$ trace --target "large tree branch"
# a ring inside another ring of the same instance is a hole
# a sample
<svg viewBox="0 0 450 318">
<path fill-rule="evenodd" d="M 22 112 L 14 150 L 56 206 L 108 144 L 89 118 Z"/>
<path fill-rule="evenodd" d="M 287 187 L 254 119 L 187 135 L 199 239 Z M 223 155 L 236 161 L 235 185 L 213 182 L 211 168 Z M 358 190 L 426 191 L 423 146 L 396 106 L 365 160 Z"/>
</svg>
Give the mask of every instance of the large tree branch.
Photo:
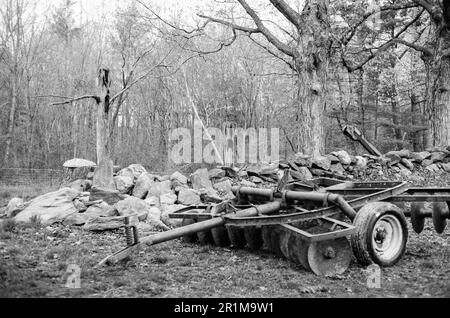
<svg viewBox="0 0 450 318">
<path fill-rule="evenodd" d="M 341 41 L 344 46 L 346 45 L 352 40 L 356 33 L 359 28 L 372 16 L 379 13 L 387 11 L 396 11 L 405 9 L 416 8 L 418 7 L 418 5 L 414 3 L 405 3 L 407 4 L 394 5 L 382 7 L 376 10 L 374 10 L 363 15 L 361 19 L 353 25 L 344 37 L 342 41 Z"/>
<path fill-rule="evenodd" d="M 167 25 L 175 30 L 177 30 L 187 34 L 192 34 L 201 30 L 205 28 L 209 21 L 206 21 L 203 25 L 199 26 L 195 29 L 189 30 L 184 29 L 175 25 L 176 24 L 171 23 L 165 19 L 164 19 L 147 5 L 143 2 L 140 0 L 134 0 L 137 2 L 141 5 L 158 19 Z"/>
<path fill-rule="evenodd" d="M 245 10 L 249 16 L 253 19 L 259 31 L 265 36 L 267 40 L 279 50 L 285 54 L 294 58 L 297 57 L 297 52 L 292 48 L 281 41 L 275 36 L 271 33 L 269 29 L 267 29 L 260 18 L 252 8 L 248 4 L 245 0 L 237 0 Z"/>
<path fill-rule="evenodd" d="M 295 72 L 296 72 L 296 70 L 294 65 L 292 62 L 285 59 L 275 52 L 268 47 L 260 43 L 254 39 L 250 36 L 249 35 L 250 40 L 257 45 L 265 50 L 271 55 L 285 63 L 289 66 L 289 68 Z"/>
<path fill-rule="evenodd" d="M 73 103 L 74 102 L 86 99 L 94 99 L 98 105 L 99 102 L 100 104 L 101 98 L 95 95 L 86 95 L 84 96 L 78 97 L 69 99 L 65 101 L 54 103 L 50 104 L 50 106 L 59 106 Z"/>
<path fill-rule="evenodd" d="M 207 55 L 216 53 L 220 51 L 225 47 L 228 47 L 232 45 L 237 39 L 237 34 L 235 29 L 232 29 L 233 35 L 227 42 L 220 42 L 220 43 L 217 48 L 213 49 L 214 50 L 207 51 L 196 49 L 189 48 L 182 46 L 182 48 L 189 51 L 194 53 L 198 53 L 202 55 Z"/>
<path fill-rule="evenodd" d="M 200 14 L 197 15 L 200 17 L 206 19 L 211 22 L 213 22 L 227 26 L 235 30 L 236 30 L 251 34 L 254 33 L 262 33 L 260 32 L 262 31 L 257 28 L 251 28 L 238 25 L 225 20 L 220 19 Z"/>
<path fill-rule="evenodd" d="M 442 20 L 442 16 L 435 6 L 426 0 L 413 0 L 416 4 L 422 7 L 428 12 L 430 16 L 434 21 L 439 22 Z"/>
<path fill-rule="evenodd" d="M 301 18 L 300 14 L 291 8 L 285 1 L 281 0 L 270 0 L 270 1 L 275 8 L 282 14 L 286 17 L 286 19 L 296 26 L 298 28 L 300 28 L 302 19 Z"/>
<path fill-rule="evenodd" d="M 360 69 L 365 66 L 365 65 L 395 44 L 401 44 L 420 52 L 430 57 L 433 53 L 427 48 L 411 42 L 399 38 L 402 34 L 408 30 L 410 26 L 417 22 L 425 11 L 424 8 L 416 17 L 407 24 L 398 32 L 394 36 L 394 37 L 379 47 L 378 47 L 376 51 L 370 50 L 370 55 L 362 62 L 358 64 L 353 66 L 349 66 L 349 63 L 344 59 L 344 64 L 350 73 Z"/>
</svg>

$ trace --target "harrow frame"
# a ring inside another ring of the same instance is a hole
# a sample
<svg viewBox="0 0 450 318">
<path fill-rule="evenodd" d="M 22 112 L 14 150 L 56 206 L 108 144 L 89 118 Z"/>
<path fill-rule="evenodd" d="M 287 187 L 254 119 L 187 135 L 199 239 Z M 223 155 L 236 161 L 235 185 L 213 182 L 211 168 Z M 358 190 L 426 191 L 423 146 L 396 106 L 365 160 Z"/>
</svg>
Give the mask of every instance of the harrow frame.
<svg viewBox="0 0 450 318">
<path fill-rule="evenodd" d="M 319 275 L 341 273 L 348 268 L 350 261 L 347 245 L 347 237 L 355 237 L 358 230 L 355 224 L 358 217 L 358 211 L 376 203 L 384 204 L 394 210 L 398 208 L 389 203 L 403 204 L 405 202 L 447 202 L 450 209 L 450 188 L 410 188 L 406 182 L 348 182 L 325 178 L 320 178 L 307 183 L 290 183 L 281 191 L 277 190 L 235 187 L 231 190 L 236 196 L 236 200 L 216 205 L 202 205 L 189 207 L 170 214 L 169 218 L 187 221 L 187 226 L 139 239 L 135 221 L 131 218 L 126 219 L 127 247 L 103 260 L 99 265 L 115 263 L 127 257 L 145 245 L 149 246 L 202 232 L 220 228 L 232 229 L 267 228 L 275 227 L 307 244 L 307 255 L 298 256 L 303 266 Z M 318 244 L 337 241 L 344 251 L 341 256 L 336 256 L 335 247 L 321 248 Z M 318 222 L 325 231 L 315 232 L 298 225 L 311 221 Z M 438 219 L 447 224 L 445 220 L 450 218 L 450 212 L 441 210 Z M 409 216 L 414 220 L 414 211 L 409 213 L 399 213 L 400 217 Z M 431 213 L 422 213 L 420 217 L 434 217 Z M 360 262 L 370 261 L 366 255 L 364 259 L 357 258 Z M 331 261 L 334 257 L 341 258 L 340 263 Z M 330 259 L 329 265 L 316 264 L 322 262 L 327 263 Z M 317 257 L 321 252 L 326 258 Z M 290 237 L 285 239 L 285 244 L 289 241 Z"/>
</svg>

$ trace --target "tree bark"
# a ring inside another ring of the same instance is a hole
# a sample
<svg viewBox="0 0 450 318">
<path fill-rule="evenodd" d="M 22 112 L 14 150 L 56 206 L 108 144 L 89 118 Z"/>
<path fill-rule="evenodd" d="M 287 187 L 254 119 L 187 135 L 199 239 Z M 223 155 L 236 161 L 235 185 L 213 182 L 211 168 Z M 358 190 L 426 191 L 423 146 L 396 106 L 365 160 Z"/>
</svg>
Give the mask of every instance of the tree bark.
<svg viewBox="0 0 450 318">
<path fill-rule="evenodd" d="M 440 75 L 434 90 L 435 97 L 432 127 L 434 143 L 433 146 L 442 147 L 448 147 L 450 144 L 450 59 L 444 58 L 441 62 L 440 69 Z"/>
<path fill-rule="evenodd" d="M 299 149 L 306 154 L 318 155 L 325 153 L 325 120 L 326 102 L 328 90 L 328 67 L 330 56 L 330 27 L 328 14 L 329 0 L 312 0 L 307 2 L 301 16 L 303 21 L 300 32 L 300 39 L 295 60 L 295 66 L 298 73 L 298 95 L 297 100 L 301 115 L 299 118 L 300 126 L 302 130 L 299 137 Z"/>
<path fill-rule="evenodd" d="M 412 119 L 411 123 L 414 128 L 414 130 L 412 133 L 413 148 L 415 152 L 418 152 L 422 151 L 423 141 L 422 143 L 421 138 L 422 132 L 416 128 L 422 124 L 421 120 L 421 116 L 420 109 L 417 96 L 413 93 L 411 95 L 411 115 Z"/>
<path fill-rule="evenodd" d="M 99 92 L 97 102 L 97 125 L 96 129 L 97 137 L 97 167 L 94 175 L 93 186 L 98 189 L 110 190 L 115 191 L 115 185 L 113 177 L 113 162 L 111 158 L 110 129 L 110 86 L 109 69 L 102 69 L 99 72 L 98 85 Z"/>
</svg>

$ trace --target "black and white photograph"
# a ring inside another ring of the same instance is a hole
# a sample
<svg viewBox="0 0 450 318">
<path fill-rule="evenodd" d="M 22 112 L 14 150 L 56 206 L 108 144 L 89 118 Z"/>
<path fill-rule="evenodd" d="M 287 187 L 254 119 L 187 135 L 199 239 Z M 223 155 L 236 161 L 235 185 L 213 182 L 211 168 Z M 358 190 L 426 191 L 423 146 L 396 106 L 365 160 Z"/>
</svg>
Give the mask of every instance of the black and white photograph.
<svg viewBox="0 0 450 318">
<path fill-rule="evenodd" d="M 450 0 L 0 0 L 0 298 L 17 299 L 139 299 L 166 300 L 162 314 L 280 313 L 285 307 L 280 300 L 293 305 L 300 299 L 450 299 L 450 37 Z"/>
</svg>

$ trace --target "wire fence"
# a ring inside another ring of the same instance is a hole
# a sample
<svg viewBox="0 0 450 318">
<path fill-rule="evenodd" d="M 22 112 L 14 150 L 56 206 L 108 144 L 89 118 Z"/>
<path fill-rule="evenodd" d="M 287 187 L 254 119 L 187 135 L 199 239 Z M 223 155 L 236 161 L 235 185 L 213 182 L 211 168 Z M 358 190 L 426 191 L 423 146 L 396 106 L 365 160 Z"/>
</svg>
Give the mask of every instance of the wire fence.
<svg viewBox="0 0 450 318">
<path fill-rule="evenodd" d="M 56 186 L 61 184 L 63 179 L 63 170 L 43 169 L 14 168 L 0 168 L 0 184 L 5 185 L 9 185 L 14 186 L 21 185 L 40 184 L 48 186 Z"/>
</svg>

